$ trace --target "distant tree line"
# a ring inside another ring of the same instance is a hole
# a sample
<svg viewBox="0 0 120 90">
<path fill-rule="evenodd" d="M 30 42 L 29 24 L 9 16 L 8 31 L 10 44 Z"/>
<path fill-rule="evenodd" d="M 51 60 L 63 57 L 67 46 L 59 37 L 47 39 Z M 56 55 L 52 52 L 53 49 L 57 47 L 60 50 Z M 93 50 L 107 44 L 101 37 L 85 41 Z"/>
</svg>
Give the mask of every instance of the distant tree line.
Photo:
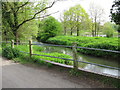
<svg viewBox="0 0 120 90">
<path fill-rule="evenodd" d="M 100 32 L 101 32 L 107 36 L 107 37 L 111 37 L 113 36 L 113 32 L 116 32 L 118 26 L 116 24 L 109 22 L 104 23 L 104 26 L 102 23 L 104 20 L 104 9 L 101 8 L 97 6 L 94 6 L 94 4 L 91 4 L 89 12 L 90 12 L 89 16 L 81 5 L 77 5 L 73 7 L 72 7 L 68 10 L 64 11 L 62 15 L 61 13 L 60 21 L 61 20 L 63 27 L 64 31 L 63 31 L 64 33 L 62 34 L 67 35 L 73 35 L 78 36 L 83 35 L 79 32 L 83 31 L 84 32 L 88 32 L 88 34 L 94 36 L 92 37 L 98 36 Z"/>
</svg>

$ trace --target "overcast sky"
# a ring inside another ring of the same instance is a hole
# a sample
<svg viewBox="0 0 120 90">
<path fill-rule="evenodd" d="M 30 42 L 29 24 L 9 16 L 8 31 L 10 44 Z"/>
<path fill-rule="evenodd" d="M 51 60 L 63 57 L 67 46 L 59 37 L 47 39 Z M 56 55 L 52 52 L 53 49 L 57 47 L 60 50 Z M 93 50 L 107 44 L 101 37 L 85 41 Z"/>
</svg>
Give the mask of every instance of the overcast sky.
<svg viewBox="0 0 120 90">
<path fill-rule="evenodd" d="M 94 3 L 94 4 L 99 6 L 103 8 L 105 12 L 104 19 L 105 17 L 105 21 L 110 21 L 109 17 L 110 13 L 110 10 L 114 0 L 63 0 L 65 1 L 60 1 L 56 3 L 53 7 L 49 9 L 49 12 L 54 12 L 58 11 L 60 12 L 53 15 L 51 16 L 53 16 L 57 19 L 59 19 L 60 15 L 60 13 L 64 11 L 64 10 L 68 10 L 69 8 L 78 4 L 79 4 L 85 9 L 87 13 L 89 13 L 89 9 L 90 3 Z"/>
</svg>

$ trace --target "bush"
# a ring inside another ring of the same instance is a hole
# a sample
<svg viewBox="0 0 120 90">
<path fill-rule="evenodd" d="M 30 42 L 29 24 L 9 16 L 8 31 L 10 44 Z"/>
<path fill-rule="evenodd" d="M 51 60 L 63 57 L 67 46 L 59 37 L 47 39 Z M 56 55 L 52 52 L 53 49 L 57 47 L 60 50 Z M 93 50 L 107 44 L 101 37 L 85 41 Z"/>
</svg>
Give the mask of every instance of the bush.
<svg viewBox="0 0 120 90">
<path fill-rule="evenodd" d="M 18 49 L 9 47 L 4 47 L 2 50 L 2 56 L 7 57 L 5 58 L 11 59 L 16 58 L 20 56 L 20 53 Z"/>
<path fill-rule="evenodd" d="M 61 23 L 54 18 L 55 17 L 49 16 L 48 18 L 45 18 L 41 21 L 40 26 L 39 30 L 40 28 L 40 30 L 38 34 L 37 39 L 39 41 L 44 42 L 51 37 L 55 37 L 56 35 L 60 34 L 60 32 L 62 28 Z"/>
<path fill-rule="evenodd" d="M 5 43 L 4 41 L 1 45 L 2 49 L 3 48 L 7 46 L 10 46 L 10 43 Z"/>
</svg>

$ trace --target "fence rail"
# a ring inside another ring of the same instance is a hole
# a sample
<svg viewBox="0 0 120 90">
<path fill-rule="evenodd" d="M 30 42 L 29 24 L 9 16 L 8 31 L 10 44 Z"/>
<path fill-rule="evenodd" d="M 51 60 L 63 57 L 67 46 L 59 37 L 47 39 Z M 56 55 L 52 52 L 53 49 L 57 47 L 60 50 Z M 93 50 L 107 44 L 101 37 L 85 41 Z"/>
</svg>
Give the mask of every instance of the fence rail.
<svg viewBox="0 0 120 90">
<path fill-rule="evenodd" d="M 82 63 L 94 65 L 102 67 L 104 67 L 112 69 L 120 70 L 120 68 L 108 66 L 100 64 L 92 63 L 91 62 L 79 61 L 77 59 L 77 62 L 81 62 Z M 58 57 L 45 55 L 37 54 L 33 54 L 31 55 L 43 56 L 48 57 L 61 59 L 65 60 L 74 61 L 73 59 L 62 58 Z M 20 51 L 21 52 L 26 54 L 30 54 L 28 52 Z"/>
<path fill-rule="evenodd" d="M 83 47 L 79 47 L 77 46 L 76 48 L 84 49 L 89 50 L 96 50 L 100 51 L 111 52 L 120 54 L 120 51 L 111 50 L 103 49 L 93 48 Z M 37 44 L 31 43 L 31 45 L 39 45 L 43 46 L 41 45 L 46 46 L 52 46 L 61 47 L 72 48 L 73 46 L 60 45 L 48 44 Z M 24 44 L 28 45 L 30 44 L 26 42 L 23 42 L 19 44 Z M 3 41 L 6 43 L 12 43 L 9 41 L 7 42 Z M 4 43 L 2 42 L 0 42 L 0 43 Z M 14 44 L 16 43 L 15 41 Z"/>
<path fill-rule="evenodd" d="M 108 52 L 119 53 L 120 53 L 120 51 L 111 50 L 103 49 L 92 48 L 84 47 L 79 47 L 77 46 L 76 48 L 84 49 L 91 50 L 95 50 Z M 73 46 L 60 45 L 48 44 L 31 44 L 34 45 L 39 45 L 48 46 L 52 46 L 61 47 L 72 48 Z"/>
<path fill-rule="evenodd" d="M 74 55 L 73 54 L 73 59 L 62 58 L 60 57 L 50 56 L 46 55 L 34 54 L 32 52 L 33 48 L 32 50 L 32 45 L 43 45 L 43 44 L 35 44 L 31 42 L 33 41 L 29 41 L 29 52 L 20 51 L 21 53 L 25 53 L 30 55 L 31 58 L 32 55 L 43 56 L 48 57 L 61 59 L 65 60 L 69 60 L 74 62 L 74 66 L 73 64 L 74 68 L 74 69 L 78 69 L 78 62 L 81 62 L 82 63 L 94 65 L 107 68 L 118 70 L 120 70 L 120 68 L 108 66 L 107 65 L 103 65 L 94 63 L 82 61 L 79 61 L 77 58 L 77 48 L 85 49 L 94 50 L 98 50 L 107 52 L 120 53 L 120 51 L 116 51 L 103 49 L 90 48 L 82 47 L 77 47 L 77 44 L 75 43 L 74 42 L 73 46 L 59 45 L 48 44 L 44 44 L 44 47 L 45 46 L 54 46 L 65 47 L 72 48 Z M 11 47 L 14 48 L 14 41 L 12 41 L 8 43 L 11 43 Z M 28 43 L 23 43 L 26 44 Z"/>
<path fill-rule="evenodd" d="M 78 61 L 77 59 L 77 62 L 81 62 L 82 63 L 94 65 L 107 68 L 113 69 L 120 70 L 120 68 L 108 66 L 106 65 L 99 64 L 88 62 L 82 61 Z M 54 46 L 67 47 L 71 47 L 72 48 L 74 46 L 70 46 L 60 45 L 46 44 L 35 44 L 31 43 L 31 45 L 37 45 L 50 46 Z M 61 59 L 66 60 L 75 61 L 72 59 L 62 58 L 53 56 L 43 55 L 37 54 L 33 54 L 31 55 L 43 56 L 48 57 Z M 115 51 L 102 49 L 103 50 L 107 51 L 108 52 L 114 52 L 115 53 L 120 51 Z M 87 49 L 89 48 L 82 47 L 77 47 L 76 45 L 76 48 L 80 48 Z M 29 54 L 29 53 L 21 51 L 24 53 Z M 93 51 L 94 48 L 92 48 Z M 91 51 L 91 48 L 88 49 L 90 49 Z M 97 49 L 100 50 L 101 50 L 101 49 Z"/>
</svg>

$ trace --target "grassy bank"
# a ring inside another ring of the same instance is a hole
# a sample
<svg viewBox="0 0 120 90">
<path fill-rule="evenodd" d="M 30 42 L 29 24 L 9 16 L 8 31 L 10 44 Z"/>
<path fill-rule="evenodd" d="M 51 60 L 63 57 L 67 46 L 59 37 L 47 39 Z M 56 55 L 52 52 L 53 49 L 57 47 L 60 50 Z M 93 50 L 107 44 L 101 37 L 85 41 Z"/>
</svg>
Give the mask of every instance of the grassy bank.
<svg viewBox="0 0 120 90">
<path fill-rule="evenodd" d="M 66 45 L 70 46 L 69 45 L 71 46 L 73 42 L 76 42 L 78 46 L 83 47 L 96 48 L 100 49 L 104 49 L 111 50 L 120 51 L 120 46 L 118 46 L 118 38 L 114 38 L 100 37 L 88 37 L 72 36 L 56 36 L 58 37 L 54 37 L 47 40 L 47 43 L 62 45 Z M 81 49 L 76 49 L 80 52 L 86 54 L 100 57 L 113 58 L 118 58 L 120 55 L 119 55 L 115 53 L 106 52 L 102 51 L 89 50 Z"/>
</svg>

